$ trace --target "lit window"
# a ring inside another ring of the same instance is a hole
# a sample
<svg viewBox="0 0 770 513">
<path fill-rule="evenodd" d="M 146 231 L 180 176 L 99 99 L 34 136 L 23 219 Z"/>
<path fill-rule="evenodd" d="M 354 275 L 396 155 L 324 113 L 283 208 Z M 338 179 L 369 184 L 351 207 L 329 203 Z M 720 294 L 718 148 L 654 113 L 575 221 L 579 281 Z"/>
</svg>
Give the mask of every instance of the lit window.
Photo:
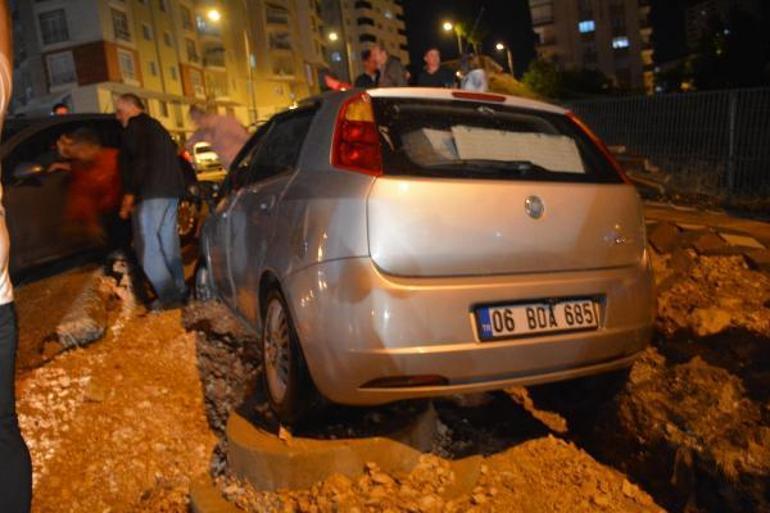
<svg viewBox="0 0 770 513">
<path fill-rule="evenodd" d="M 612 39 L 612 45 L 613 49 L 621 49 L 628 48 L 629 46 L 629 41 L 627 37 L 623 36 L 619 37 L 616 37 Z"/>
<path fill-rule="evenodd" d="M 578 24 L 579 32 L 582 33 L 587 33 L 594 32 L 595 30 L 595 21 L 593 20 L 583 20 L 585 21 L 580 21 Z"/>
<path fill-rule="evenodd" d="M 342 56 L 340 52 L 338 51 L 334 51 L 331 55 L 331 60 L 334 62 L 341 62 L 342 60 Z"/>
</svg>

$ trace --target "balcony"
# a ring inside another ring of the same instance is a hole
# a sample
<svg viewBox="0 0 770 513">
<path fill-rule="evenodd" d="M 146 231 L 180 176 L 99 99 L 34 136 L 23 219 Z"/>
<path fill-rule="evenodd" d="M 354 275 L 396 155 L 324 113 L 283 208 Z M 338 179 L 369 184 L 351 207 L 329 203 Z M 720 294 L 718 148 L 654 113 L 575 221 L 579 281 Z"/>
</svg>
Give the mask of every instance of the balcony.
<svg viewBox="0 0 770 513">
<path fill-rule="evenodd" d="M 375 24 L 373 19 L 369 17 L 358 17 L 357 19 L 357 23 L 360 27 L 361 26 L 365 25 L 374 26 Z"/>
<path fill-rule="evenodd" d="M 554 20 L 553 15 L 548 15 L 550 16 L 543 16 L 535 18 L 532 19 L 532 22 L 533 26 L 540 26 L 544 25 L 553 24 Z"/>
<path fill-rule="evenodd" d="M 398 34 L 405 37 L 407 36 L 407 33 L 405 29 L 398 29 Z"/>
<path fill-rule="evenodd" d="M 221 47 L 212 47 L 210 48 L 204 49 L 203 64 L 206 68 L 211 68 L 226 69 L 225 49 Z"/>
<path fill-rule="evenodd" d="M 359 0 L 355 2 L 354 7 L 354 8 L 359 9 L 373 9 L 372 3 L 368 1 L 364 0 Z"/>
<path fill-rule="evenodd" d="M 377 37 L 371 34 L 365 33 L 359 36 L 359 42 L 363 43 L 367 42 L 376 43 L 377 41 Z"/>
</svg>

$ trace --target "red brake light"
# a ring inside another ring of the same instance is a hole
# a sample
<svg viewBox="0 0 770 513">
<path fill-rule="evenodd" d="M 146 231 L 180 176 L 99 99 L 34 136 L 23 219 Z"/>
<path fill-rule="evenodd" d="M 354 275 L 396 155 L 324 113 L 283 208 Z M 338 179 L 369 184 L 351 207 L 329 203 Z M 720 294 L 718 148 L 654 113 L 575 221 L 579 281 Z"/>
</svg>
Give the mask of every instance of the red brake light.
<svg viewBox="0 0 770 513">
<path fill-rule="evenodd" d="M 452 94 L 453 97 L 463 99 L 481 101 L 488 101 L 497 102 L 501 103 L 506 101 L 506 97 L 501 95 L 486 93 L 475 92 L 461 91 L 453 91 Z"/>
<path fill-rule="evenodd" d="M 572 112 L 568 112 L 566 115 L 569 120 L 591 140 L 609 162 L 625 183 L 631 184 L 631 182 L 620 164 L 611 153 L 604 142 L 576 115 Z"/>
<path fill-rule="evenodd" d="M 351 98 L 345 102 L 340 110 L 336 123 L 332 153 L 332 166 L 375 176 L 382 176 L 382 159 L 379 138 L 370 96 L 364 92 Z"/>
<path fill-rule="evenodd" d="M 183 151 L 182 151 L 180 155 L 183 159 L 192 164 L 193 163 L 193 159 L 189 151 L 185 150 Z"/>
</svg>

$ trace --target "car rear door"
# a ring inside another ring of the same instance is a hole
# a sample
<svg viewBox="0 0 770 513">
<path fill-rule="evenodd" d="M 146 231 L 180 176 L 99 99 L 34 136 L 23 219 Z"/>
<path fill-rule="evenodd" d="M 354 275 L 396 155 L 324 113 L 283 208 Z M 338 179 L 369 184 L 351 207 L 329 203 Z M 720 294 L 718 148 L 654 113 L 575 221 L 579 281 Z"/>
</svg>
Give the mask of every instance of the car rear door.
<svg viewBox="0 0 770 513">
<path fill-rule="evenodd" d="M 235 288 L 234 292 L 236 308 L 243 317 L 256 325 L 260 319 L 258 295 L 263 264 L 270 242 L 277 230 L 291 230 L 286 226 L 281 226 L 280 205 L 284 192 L 294 176 L 299 156 L 315 112 L 313 107 L 288 112 L 273 119 L 271 126 L 252 163 L 252 179 L 240 191 L 232 207 L 230 221 L 231 225 L 229 249 L 231 278 Z"/>
<path fill-rule="evenodd" d="M 261 141 L 270 128 L 271 124 L 265 124 L 257 132 L 247 143 L 234 162 L 223 184 L 223 196 L 207 220 L 208 246 L 207 250 L 210 269 L 220 298 L 231 306 L 235 306 L 234 293 L 235 287 L 231 277 L 230 269 L 232 232 L 231 214 L 244 188 L 250 185 L 254 181 L 252 164 L 260 146 Z"/>
<path fill-rule="evenodd" d="M 404 276 L 462 276 L 570 271 L 619 267 L 639 263 L 645 246 L 641 205 L 634 188 L 625 183 L 615 166 L 585 131 L 563 113 L 517 108 L 486 102 L 385 98 L 373 99 L 379 131 L 383 136 L 383 175 L 375 181 L 368 199 L 368 229 L 371 258 L 383 272 Z"/>
</svg>

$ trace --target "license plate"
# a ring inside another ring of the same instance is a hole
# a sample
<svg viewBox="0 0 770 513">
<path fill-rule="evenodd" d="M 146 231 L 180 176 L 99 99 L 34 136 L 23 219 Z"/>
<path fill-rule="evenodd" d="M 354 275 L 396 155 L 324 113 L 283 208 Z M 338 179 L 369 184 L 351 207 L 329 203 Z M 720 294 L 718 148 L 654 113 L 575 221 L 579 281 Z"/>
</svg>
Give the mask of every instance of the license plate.
<svg viewBox="0 0 770 513">
<path fill-rule="evenodd" d="M 481 340 L 491 340 L 501 338 L 510 338 L 538 334 L 590 330 L 599 329 L 600 305 L 595 299 L 574 299 L 569 300 L 541 302 L 537 303 L 490 306 L 481 307 L 476 310 L 476 316 Z"/>
</svg>

